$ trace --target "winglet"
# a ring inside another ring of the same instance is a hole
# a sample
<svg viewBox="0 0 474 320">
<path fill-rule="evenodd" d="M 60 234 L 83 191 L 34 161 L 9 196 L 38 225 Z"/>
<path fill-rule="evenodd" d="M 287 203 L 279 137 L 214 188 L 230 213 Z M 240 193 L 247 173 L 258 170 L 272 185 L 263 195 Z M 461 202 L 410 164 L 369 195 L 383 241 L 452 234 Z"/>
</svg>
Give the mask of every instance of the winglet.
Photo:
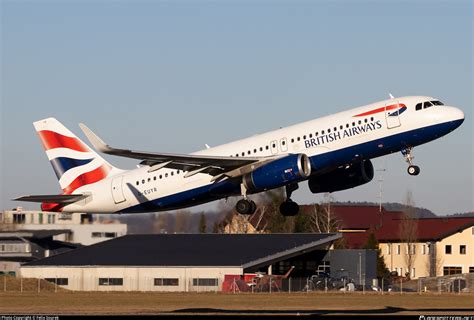
<svg viewBox="0 0 474 320">
<path fill-rule="evenodd" d="M 90 129 L 84 124 L 79 122 L 79 126 L 89 141 L 93 146 L 95 149 L 101 152 L 106 153 L 111 151 L 111 148 L 99 137 Z"/>
</svg>

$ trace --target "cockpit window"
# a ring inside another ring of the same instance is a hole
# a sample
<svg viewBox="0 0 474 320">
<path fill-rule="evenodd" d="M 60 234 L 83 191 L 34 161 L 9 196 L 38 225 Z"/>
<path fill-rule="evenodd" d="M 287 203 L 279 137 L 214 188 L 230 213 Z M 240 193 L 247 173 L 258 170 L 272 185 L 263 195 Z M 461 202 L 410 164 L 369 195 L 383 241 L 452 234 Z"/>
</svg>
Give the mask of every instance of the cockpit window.
<svg viewBox="0 0 474 320">
<path fill-rule="evenodd" d="M 418 103 L 415 108 L 416 110 L 417 111 L 422 109 L 422 103 Z"/>
<path fill-rule="evenodd" d="M 443 106 L 444 104 L 440 101 L 431 101 L 432 104 L 436 106 Z"/>
<path fill-rule="evenodd" d="M 434 106 L 433 105 L 431 102 L 427 101 L 425 102 L 424 103 L 424 109 Z"/>
</svg>

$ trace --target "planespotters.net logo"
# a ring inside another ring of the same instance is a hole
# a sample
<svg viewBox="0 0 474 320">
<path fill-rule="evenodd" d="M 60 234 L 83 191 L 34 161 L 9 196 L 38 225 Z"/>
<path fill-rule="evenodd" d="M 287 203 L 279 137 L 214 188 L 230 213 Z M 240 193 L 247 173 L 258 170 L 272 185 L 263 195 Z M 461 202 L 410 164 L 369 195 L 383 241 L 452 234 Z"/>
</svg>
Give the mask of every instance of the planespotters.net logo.
<svg viewBox="0 0 474 320">
<path fill-rule="evenodd" d="M 419 320 L 474 320 L 474 316 L 430 316 L 420 315 L 419 318 Z"/>
</svg>

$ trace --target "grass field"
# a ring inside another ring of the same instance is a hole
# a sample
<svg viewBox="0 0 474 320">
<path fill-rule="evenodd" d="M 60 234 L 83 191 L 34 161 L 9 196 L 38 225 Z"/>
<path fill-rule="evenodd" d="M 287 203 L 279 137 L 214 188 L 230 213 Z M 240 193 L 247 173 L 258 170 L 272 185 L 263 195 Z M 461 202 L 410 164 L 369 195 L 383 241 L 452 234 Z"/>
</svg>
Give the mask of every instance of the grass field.
<svg viewBox="0 0 474 320">
<path fill-rule="evenodd" d="M 149 293 L 127 292 L 114 293 L 62 292 L 57 293 L 51 292 L 34 293 L 30 292 L 0 292 L 0 314 L 145 314 L 276 314 L 345 314 L 421 314 L 426 315 L 441 314 L 474 315 L 474 295 L 470 294 L 457 295 L 453 294 L 436 295 L 432 294 L 389 294 L 383 295 L 371 293 L 367 294 L 353 293 L 349 294 L 337 293 L 283 293 L 261 294 L 201 293 Z"/>
</svg>

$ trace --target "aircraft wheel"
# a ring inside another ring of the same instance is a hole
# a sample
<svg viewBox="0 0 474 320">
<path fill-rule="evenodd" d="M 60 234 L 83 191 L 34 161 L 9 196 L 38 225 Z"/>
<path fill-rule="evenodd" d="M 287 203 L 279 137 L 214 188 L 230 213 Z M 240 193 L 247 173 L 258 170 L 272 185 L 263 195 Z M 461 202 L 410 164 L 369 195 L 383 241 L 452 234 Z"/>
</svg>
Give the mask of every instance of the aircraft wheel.
<svg viewBox="0 0 474 320">
<path fill-rule="evenodd" d="M 407 170 L 408 174 L 413 176 L 417 176 L 420 172 L 420 168 L 419 167 L 414 165 L 410 165 Z"/>
<path fill-rule="evenodd" d="M 240 214 L 246 215 L 250 215 L 254 213 L 256 209 L 256 204 L 252 201 L 246 199 L 242 199 L 238 201 L 235 207 L 236 211 Z"/>
<path fill-rule="evenodd" d="M 289 200 L 287 200 L 280 205 L 280 213 L 284 216 L 294 216 L 298 214 L 299 210 L 299 206 L 296 202 Z"/>
</svg>

